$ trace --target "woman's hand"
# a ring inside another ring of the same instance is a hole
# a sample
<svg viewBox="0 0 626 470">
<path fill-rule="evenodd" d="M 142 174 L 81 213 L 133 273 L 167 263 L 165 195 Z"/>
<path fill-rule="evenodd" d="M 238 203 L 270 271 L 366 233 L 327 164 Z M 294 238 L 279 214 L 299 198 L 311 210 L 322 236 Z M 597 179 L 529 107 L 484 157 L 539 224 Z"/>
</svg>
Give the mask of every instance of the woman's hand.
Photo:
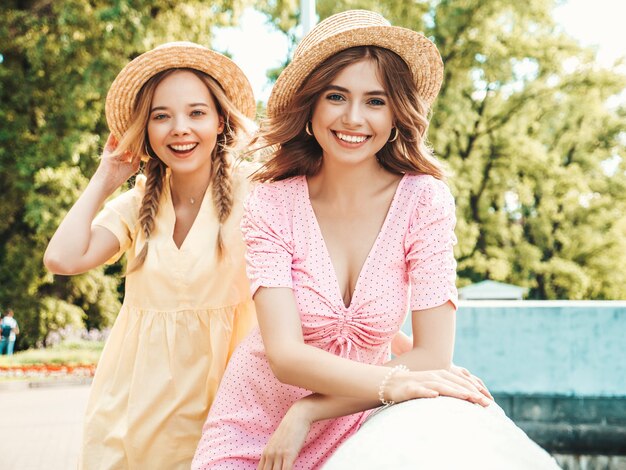
<svg viewBox="0 0 626 470">
<path fill-rule="evenodd" d="M 127 152 L 120 157 L 114 156 L 117 142 L 113 135 L 109 135 L 103 153 L 101 162 L 96 172 L 77 201 L 68 212 L 50 241 L 44 256 L 44 262 L 47 268 L 55 274 L 70 275 L 79 274 L 101 265 L 113 256 L 120 248 L 119 240 L 109 229 L 98 226 L 92 227 L 92 222 L 98 211 L 106 199 L 131 176 L 139 169 L 140 157 L 131 155 Z"/>
<path fill-rule="evenodd" d="M 129 179 L 134 174 L 138 171 L 140 162 L 140 156 L 132 154 L 128 151 L 119 156 L 113 156 L 118 144 L 117 139 L 110 133 L 105 145 L 99 166 L 93 178 L 100 182 L 109 194 L 111 193 Z"/>
<path fill-rule="evenodd" d="M 303 446 L 310 429 L 312 422 L 301 402 L 296 402 L 288 411 L 266 445 L 257 468 L 259 470 L 291 470 L 295 461 Z"/>
<path fill-rule="evenodd" d="M 397 402 L 402 402 L 410 399 L 421 398 L 432 398 L 442 395 L 465 400 L 487 406 L 491 403 L 490 396 L 481 391 L 478 384 L 472 380 L 473 375 L 468 377 L 461 368 L 455 367 L 450 370 L 445 369 L 426 371 L 397 371 L 387 381 L 384 391 L 385 399 Z"/>
<path fill-rule="evenodd" d="M 453 364 L 449 370 L 454 373 L 459 374 L 465 377 L 472 382 L 481 393 L 491 400 L 493 400 L 493 397 L 481 379 L 477 377 L 472 374 L 466 369 L 462 367 Z"/>
</svg>

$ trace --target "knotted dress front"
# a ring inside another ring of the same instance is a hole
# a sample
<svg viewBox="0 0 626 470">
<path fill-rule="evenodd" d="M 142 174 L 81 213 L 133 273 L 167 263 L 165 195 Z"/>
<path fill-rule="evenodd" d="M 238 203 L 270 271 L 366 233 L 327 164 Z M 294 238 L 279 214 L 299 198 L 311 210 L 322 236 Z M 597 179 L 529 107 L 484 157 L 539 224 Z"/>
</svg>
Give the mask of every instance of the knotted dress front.
<svg viewBox="0 0 626 470">
<path fill-rule="evenodd" d="M 302 324 L 305 343 L 342 357 L 365 363 L 381 364 L 389 360 L 391 340 L 401 327 L 408 310 L 420 310 L 441 305 L 450 300 L 456 304 L 454 245 L 455 205 L 448 188 L 444 183 L 430 176 L 404 175 L 399 183 L 382 227 L 360 272 L 350 305 L 344 304 L 331 260 L 310 202 L 306 177 L 299 177 L 258 186 L 249 197 L 242 224 L 247 247 L 248 274 L 253 294 L 260 287 L 284 287 L 293 289 Z M 271 371 L 258 327 L 238 347 L 230 362 L 204 428 L 192 467 L 196 469 L 255 469 L 266 444 L 290 406 L 311 391 L 279 382 Z M 356 431 L 369 413 L 358 413 L 350 416 L 314 423 L 294 467 L 309 470 L 320 467 L 340 443 Z"/>
</svg>

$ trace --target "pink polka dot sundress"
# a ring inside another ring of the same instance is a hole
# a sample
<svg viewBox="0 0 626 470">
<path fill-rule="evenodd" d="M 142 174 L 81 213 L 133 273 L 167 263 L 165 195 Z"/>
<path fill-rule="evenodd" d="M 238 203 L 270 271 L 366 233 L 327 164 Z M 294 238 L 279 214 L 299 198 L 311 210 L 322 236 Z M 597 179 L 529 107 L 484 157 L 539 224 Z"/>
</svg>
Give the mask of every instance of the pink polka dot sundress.
<svg viewBox="0 0 626 470">
<path fill-rule="evenodd" d="M 442 305 L 449 300 L 456 304 L 454 245 L 455 206 L 453 198 L 446 184 L 427 175 L 404 175 L 399 183 L 385 220 L 359 275 L 351 302 L 347 307 L 343 302 L 333 266 L 309 199 L 306 177 L 302 176 L 277 182 L 258 185 L 248 198 L 242 226 L 247 246 L 247 268 L 253 294 L 260 287 L 287 287 L 293 290 L 301 318 L 304 339 L 306 343 L 345 358 L 366 363 L 381 364 L 389 360 L 391 340 L 399 330 L 409 310 L 420 310 Z M 192 465 L 192 469 L 255 469 L 266 444 L 292 403 L 312 392 L 301 388 L 281 383 L 273 375 L 266 356 L 258 327 L 240 344 L 230 361 L 205 425 Z M 364 412 L 314 423 L 293 468 L 307 470 L 320 468 L 340 444 L 357 430 L 369 413 Z"/>
</svg>

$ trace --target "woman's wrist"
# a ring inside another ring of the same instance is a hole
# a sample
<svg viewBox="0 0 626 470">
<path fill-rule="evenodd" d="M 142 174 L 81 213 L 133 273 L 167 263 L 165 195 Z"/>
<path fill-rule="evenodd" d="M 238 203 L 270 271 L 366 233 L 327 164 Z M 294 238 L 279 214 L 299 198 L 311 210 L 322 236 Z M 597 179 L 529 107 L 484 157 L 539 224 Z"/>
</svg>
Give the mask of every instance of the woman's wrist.
<svg viewBox="0 0 626 470">
<path fill-rule="evenodd" d="M 309 422 L 311 424 L 322 419 L 316 413 L 319 407 L 316 401 L 315 395 L 310 395 L 302 398 L 298 400 L 292 405 L 288 411 L 288 413 L 295 415 L 299 419 Z"/>
<path fill-rule="evenodd" d="M 112 182 L 108 175 L 98 168 L 90 180 L 88 185 L 96 195 L 100 197 L 102 200 L 106 200 L 110 195 L 114 193 L 116 189 L 120 186 L 114 182 Z"/>
<path fill-rule="evenodd" d="M 379 385 L 378 398 L 382 405 L 392 405 L 398 400 L 395 393 L 393 393 L 394 388 L 394 384 L 405 382 L 407 377 L 405 374 L 409 374 L 409 369 L 403 364 L 398 364 L 398 365 L 391 367 Z"/>
</svg>

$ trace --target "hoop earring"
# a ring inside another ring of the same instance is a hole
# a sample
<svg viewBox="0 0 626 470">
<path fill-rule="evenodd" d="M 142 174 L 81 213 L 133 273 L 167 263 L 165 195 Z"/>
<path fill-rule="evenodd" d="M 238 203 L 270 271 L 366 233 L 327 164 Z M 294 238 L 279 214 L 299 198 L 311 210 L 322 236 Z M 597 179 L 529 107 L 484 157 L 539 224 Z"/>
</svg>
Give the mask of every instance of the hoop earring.
<svg viewBox="0 0 626 470">
<path fill-rule="evenodd" d="M 397 139 L 399 135 L 399 132 L 397 127 L 394 127 L 395 134 L 394 135 L 392 139 L 388 140 L 389 143 L 395 142 Z"/>
<path fill-rule="evenodd" d="M 312 130 L 309 127 L 309 126 L 311 123 L 311 121 L 307 121 L 306 125 L 305 126 L 305 131 L 309 136 L 313 136 Z"/>
</svg>

